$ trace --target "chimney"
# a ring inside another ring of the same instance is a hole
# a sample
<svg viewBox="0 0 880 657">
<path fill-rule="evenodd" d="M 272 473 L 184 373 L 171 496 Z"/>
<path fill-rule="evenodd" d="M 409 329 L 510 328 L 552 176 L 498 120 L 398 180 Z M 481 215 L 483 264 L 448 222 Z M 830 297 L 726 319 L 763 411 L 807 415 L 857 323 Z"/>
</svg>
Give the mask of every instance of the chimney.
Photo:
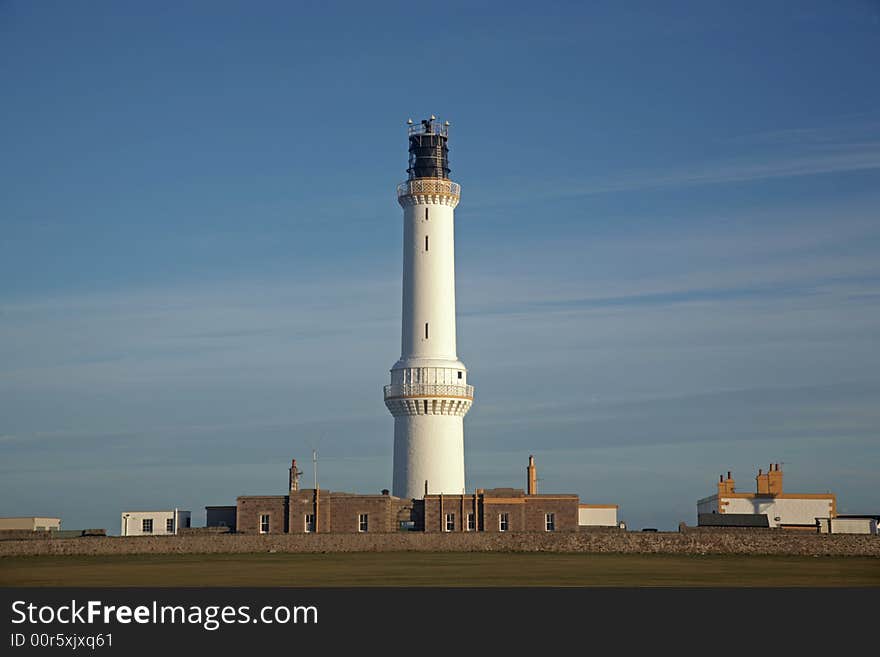
<svg viewBox="0 0 880 657">
<path fill-rule="evenodd" d="M 770 485 L 770 474 L 769 472 L 765 474 L 762 469 L 760 469 L 756 478 L 757 486 L 757 495 L 767 495 L 771 494 Z M 770 467 L 772 471 L 772 463 Z"/>
<path fill-rule="evenodd" d="M 779 467 L 778 463 L 773 465 L 773 469 L 768 474 L 768 492 L 773 495 L 778 495 L 783 493 L 783 474 Z"/>
<path fill-rule="evenodd" d="M 295 459 L 293 459 L 289 471 L 289 491 L 299 491 L 299 477 L 301 473 L 297 468 L 297 463 Z"/>
<path fill-rule="evenodd" d="M 727 478 L 725 479 L 723 475 L 720 476 L 720 480 L 718 484 L 718 493 L 719 497 L 736 492 L 735 491 L 735 482 L 732 477 L 730 470 L 727 473 Z"/>
<path fill-rule="evenodd" d="M 527 495 L 537 495 L 537 476 L 535 463 L 533 455 L 530 455 L 527 470 Z"/>
</svg>

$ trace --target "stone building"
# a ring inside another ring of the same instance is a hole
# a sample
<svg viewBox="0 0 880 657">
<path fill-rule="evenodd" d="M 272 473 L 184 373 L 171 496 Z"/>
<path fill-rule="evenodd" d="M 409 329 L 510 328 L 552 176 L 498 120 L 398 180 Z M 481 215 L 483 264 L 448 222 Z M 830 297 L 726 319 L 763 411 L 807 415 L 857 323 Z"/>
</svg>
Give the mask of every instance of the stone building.
<svg viewBox="0 0 880 657">
<path fill-rule="evenodd" d="M 426 495 L 422 501 L 424 509 L 422 530 L 426 532 L 459 532 L 463 531 L 506 532 L 576 531 L 578 527 L 578 515 L 579 497 L 574 494 L 529 494 L 521 489 L 507 488 L 477 489 L 473 494 L 457 495 Z"/>
<path fill-rule="evenodd" d="M 299 488 L 299 473 L 293 460 L 290 470 L 288 495 L 238 496 L 235 515 L 236 531 L 240 533 L 383 533 L 401 531 L 444 532 L 523 532 L 576 531 L 579 526 L 579 497 L 575 494 L 538 494 L 534 458 L 530 457 L 526 490 L 511 488 L 477 489 L 471 494 L 429 494 L 420 499 L 408 499 L 392 496 L 386 489 L 380 494 L 357 494 L 310 488 Z"/>
</svg>

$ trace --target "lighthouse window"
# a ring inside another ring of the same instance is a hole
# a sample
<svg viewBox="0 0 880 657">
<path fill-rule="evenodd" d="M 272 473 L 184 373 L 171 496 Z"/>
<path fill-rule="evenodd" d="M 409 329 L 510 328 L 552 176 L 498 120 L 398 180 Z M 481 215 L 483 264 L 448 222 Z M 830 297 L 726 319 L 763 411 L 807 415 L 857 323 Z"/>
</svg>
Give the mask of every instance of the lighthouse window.
<svg viewBox="0 0 880 657">
<path fill-rule="evenodd" d="M 425 220 L 427 221 L 429 218 L 428 213 L 429 211 L 427 207 L 425 209 Z"/>
<path fill-rule="evenodd" d="M 426 414 L 428 413 L 428 402 L 427 400 L 423 400 L 423 406 L 425 415 Z"/>
<path fill-rule="evenodd" d="M 427 235 L 425 237 L 425 251 L 427 252 L 429 249 L 429 239 Z"/>
<path fill-rule="evenodd" d="M 428 326 L 429 326 L 427 322 L 425 324 L 425 339 L 428 339 L 429 335 L 429 330 Z"/>
<path fill-rule="evenodd" d="M 463 374 L 462 371 L 458 371 L 457 376 L 458 379 L 462 379 Z"/>
</svg>

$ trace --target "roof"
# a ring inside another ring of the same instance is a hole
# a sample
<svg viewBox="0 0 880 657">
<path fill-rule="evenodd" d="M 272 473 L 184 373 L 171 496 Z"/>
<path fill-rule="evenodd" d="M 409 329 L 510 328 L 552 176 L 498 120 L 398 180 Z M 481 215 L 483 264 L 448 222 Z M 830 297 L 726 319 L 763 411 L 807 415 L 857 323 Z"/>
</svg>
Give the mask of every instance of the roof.
<svg viewBox="0 0 880 657">
<path fill-rule="evenodd" d="M 174 513 L 175 511 L 179 514 L 192 513 L 188 510 L 182 509 L 177 509 L 171 508 L 173 509 L 151 510 L 126 510 L 121 512 L 122 515 L 129 514 L 157 513 Z"/>
<path fill-rule="evenodd" d="M 769 522 L 766 514 L 707 513 L 702 513 L 698 515 L 698 526 L 721 527 L 769 527 Z"/>
</svg>

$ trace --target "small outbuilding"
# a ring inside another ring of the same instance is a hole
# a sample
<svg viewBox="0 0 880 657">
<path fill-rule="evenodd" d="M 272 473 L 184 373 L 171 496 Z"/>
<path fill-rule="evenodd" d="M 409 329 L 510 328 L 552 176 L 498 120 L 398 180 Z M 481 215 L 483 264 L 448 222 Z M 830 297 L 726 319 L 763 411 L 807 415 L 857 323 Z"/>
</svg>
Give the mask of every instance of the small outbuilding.
<svg viewBox="0 0 880 657">
<path fill-rule="evenodd" d="M 865 534 L 874 535 L 878 534 L 878 518 L 873 516 L 839 516 L 832 518 L 817 518 L 818 532 L 828 534 Z"/>
<path fill-rule="evenodd" d="M 0 518 L 0 531 L 18 530 L 19 531 L 57 531 L 61 530 L 61 519 L 56 517 L 26 516 L 28 517 L 6 517 Z"/>
<path fill-rule="evenodd" d="M 618 518 L 618 505 L 608 504 L 578 504 L 578 523 L 579 527 L 619 527 Z"/>
<path fill-rule="evenodd" d="M 237 511 L 237 506 L 233 505 L 227 505 L 223 506 L 206 506 L 206 527 L 228 527 L 230 531 L 236 531 Z"/>
<path fill-rule="evenodd" d="M 176 535 L 179 528 L 189 528 L 191 524 L 191 515 L 190 511 L 175 509 L 170 510 L 150 511 L 129 511 L 121 513 L 121 536 L 158 536 Z"/>
</svg>

